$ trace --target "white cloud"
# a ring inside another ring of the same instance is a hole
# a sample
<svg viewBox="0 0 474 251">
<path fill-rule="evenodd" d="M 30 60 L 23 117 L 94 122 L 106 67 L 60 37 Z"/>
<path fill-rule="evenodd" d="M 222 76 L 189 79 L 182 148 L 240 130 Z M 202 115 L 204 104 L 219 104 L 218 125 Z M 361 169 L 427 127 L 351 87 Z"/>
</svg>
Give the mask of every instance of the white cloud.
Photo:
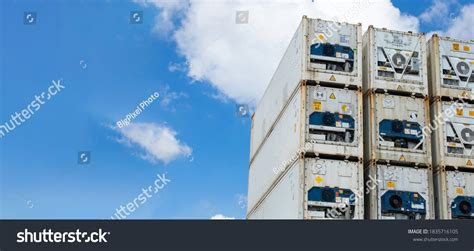
<svg viewBox="0 0 474 251">
<path fill-rule="evenodd" d="M 450 17 L 449 16 L 450 6 L 452 2 L 453 1 L 447 0 L 434 0 L 433 4 L 428 8 L 420 15 L 420 19 L 425 22 L 430 22 L 440 20 L 445 20 Z"/>
<path fill-rule="evenodd" d="M 174 73 L 175 72 L 183 72 L 187 71 L 187 67 L 186 63 L 178 63 L 170 62 L 168 65 L 168 69 L 169 71 Z"/>
<path fill-rule="evenodd" d="M 233 220 L 236 218 L 232 217 L 228 217 L 221 214 L 218 214 L 213 216 L 212 215 L 211 220 Z"/>
<path fill-rule="evenodd" d="M 469 40 L 474 39 L 474 4 L 469 4 L 471 5 L 466 5 L 461 8 L 459 16 L 453 19 L 452 23 L 449 24 L 448 28 L 445 33 L 448 36 L 459 39 Z"/>
<path fill-rule="evenodd" d="M 158 24 L 154 26 L 154 31 L 162 35 L 166 35 L 169 32 L 175 28 L 173 20 L 174 16 L 187 8 L 187 1 L 160 0 L 133 0 L 134 2 L 139 4 L 143 6 L 153 5 L 159 10 L 159 14 L 155 18 L 155 22 Z"/>
<path fill-rule="evenodd" d="M 165 85 L 160 92 L 160 99 L 161 97 L 160 105 L 164 108 L 171 111 L 176 111 L 176 107 L 171 106 L 171 103 L 175 100 L 183 99 L 189 97 L 187 93 L 181 92 L 170 91 L 170 87 L 169 85 Z"/>
<path fill-rule="evenodd" d="M 207 81 L 228 97 L 240 103 L 248 103 L 255 104 L 263 93 L 303 15 L 310 17 L 359 23 L 363 24 L 364 28 L 371 24 L 377 27 L 382 27 L 394 29 L 417 31 L 419 25 L 418 18 L 404 14 L 388 0 L 347 2 L 343 0 L 336 1 L 320 0 L 311 1 L 291 0 L 269 1 L 239 0 L 225 2 L 196 0 L 189 0 L 189 5 L 185 8 L 167 8 L 163 5 L 156 5 L 159 9 L 169 14 L 179 9 L 182 20 L 174 35 L 179 53 L 185 57 L 188 63 L 188 75 L 197 81 Z M 235 15 L 237 10 L 249 10 L 249 24 L 235 24 Z M 157 21 L 156 27 L 164 25 Z"/>
<path fill-rule="evenodd" d="M 177 134 L 173 129 L 164 125 L 160 125 L 153 123 L 130 123 L 129 125 L 121 128 L 114 128 L 121 133 L 122 138 L 118 139 L 118 142 L 122 143 L 127 146 L 137 145 L 145 151 L 139 155 L 142 158 L 154 163 L 161 161 L 166 164 L 180 156 L 190 156 L 192 153 L 192 149 L 188 146 L 180 141 L 176 138 Z"/>
</svg>

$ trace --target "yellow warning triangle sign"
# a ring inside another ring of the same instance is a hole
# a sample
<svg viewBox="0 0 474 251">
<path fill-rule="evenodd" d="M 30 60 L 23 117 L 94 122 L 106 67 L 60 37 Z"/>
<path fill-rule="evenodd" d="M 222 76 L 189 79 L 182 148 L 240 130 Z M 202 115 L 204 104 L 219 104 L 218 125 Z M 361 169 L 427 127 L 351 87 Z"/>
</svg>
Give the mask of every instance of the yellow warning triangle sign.
<svg viewBox="0 0 474 251">
<path fill-rule="evenodd" d="M 329 98 L 332 99 L 336 99 L 334 92 L 333 94 L 332 92 Z"/>
<path fill-rule="evenodd" d="M 472 164 L 471 160 L 468 160 L 466 164 L 468 166 L 472 166 Z"/>
<path fill-rule="evenodd" d="M 328 80 L 332 81 L 336 81 L 336 79 L 334 75 L 331 75 L 330 79 Z"/>
<path fill-rule="evenodd" d="M 398 160 L 401 161 L 405 161 L 406 160 L 404 156 L 405 155 L 401 155 L 400 159 Z"/>
</svg>

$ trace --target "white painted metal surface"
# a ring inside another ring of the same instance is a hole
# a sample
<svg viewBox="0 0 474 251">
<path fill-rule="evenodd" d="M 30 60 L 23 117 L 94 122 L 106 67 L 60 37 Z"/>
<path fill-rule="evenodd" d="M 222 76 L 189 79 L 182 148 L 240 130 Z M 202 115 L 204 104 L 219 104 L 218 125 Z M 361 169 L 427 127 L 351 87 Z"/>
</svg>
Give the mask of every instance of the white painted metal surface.
<svg viewBox="0 0 474 251">
<path fill-rule="evenodd" d="M 433 186 L 432 174 L 431 169 L 425 168 L 417 168 L 405 166 L 385 165 L 370 163 L 367 169 L 366 188 L 369 192 L 368 201 L 366 201 L 368 218 L 373 219 L 434 219 Z"/>
<path fill-rule="evenodd" d="M 270 192 L 254 211 L 248 212 L 247 219 L 301 219 L 303 215 L 303 205 L 302 203 L 303 199 L 302 186 L 304 182 L 303 174 L 304 166 L 302 161 L 296 161 L 291 166 L 281 177 Z"/>
<path fill-rule="evenodd" d="M 436 100 L 431 105 L 432 121 L 430 131 L 433 131 L 432 135 L 433 149 L 433 166 L 449 166 L 457 168 L 461 167 L 466 168 L 474 168 L 474 105 L 467 103 L 462 100 L 454 101 L 446 101 Z"/>
<path fill-rule="evenodd" d="M 363 200 L 358 195 L 363 188 L 363 171 L 361 162 L 352 162 L 340 160 L 336 160 L 309 158 L 306 159 L 300 158 L 293 163 L 278 179 L 266 195 L 253 210 L 249 208 L 247 218 L 252 219 L 337 219 L 343 218 L 354 219 L 363 219 Z M 309 191 L 315 187 L 319 187 L 335 191 L 351 191 L 354 193 L 352 203 L 348 201 L 347 197 L 343 197 L 342 194 L 333 194 L 333 202 L 309 200 Z M 351 205 L 345 207 L 342 205 Z"/>
<path fill-rule="evenodd" d="M 364 70 L 364 79 L 363 83 L 364 87 L 364 92 L 368 90 L 388 90 L 411 93 L 417 93 L 428 96 L 427 67 L 425 37 L 423 33 L 417 33 L 396 31 L 376 28 L 370 25 L 363 38 Z"/>
<path fill-rule="evenodd" d="M 308 86 L 304 85 L 299 87 L 293 98 L 282 113 L 278 123 L 274 126 L 273 130 L 256 155 L 250 160 L 248 206 L 252 209 L 270 188 L 278 178 L 281 173 L 285 171 L 294 160 L 304 153 L 313 153 L 317 155 L 334 155 L 342 158 L 351 157 L 358 159 L 363 158 L 362 125 L 362 95 L 360 90 L 351 90 L 318 86 Z"/>
<path fill-rule="evenodd" d="M 454 39 L 446 37 L 439 37 L 438 35 L 434 34 L 428 43 L 428 53 L 430 72 L 429 78 L 430 82 L 430 95 L 433 97 L 461 97 L 469 99 L 472 99 L 472 91 L 474 87 L 474 41 L 466 41 Z"/>
<path fill-rule="evenodd" d="M 474 172 L 449 171 L 441 170 L 435 174 L 435 181 L 437 192 L 437 218 L 444 219 L 449 219 L 467 217 L 474 218 L 474 211 L 472 211 L 474 207 Z M 461 210 L 463 201 L 470 206 L 470 211 L 463 214 Z"/>
<path fill-rule="evenodd" d="M 431 165 L 431 141 L 429 136 L 425 136 L 422 132 L 423 128 L 428 125 L 429 119 L 428 99 L 393 95 L 370 92 L 365 95 L 366 101 L 364 107 L 365 119 L 364 117 L 365 157 L 366 161 L 371 160 L 382 160 L 400 162 L 408 162 Z"/>
<path fill-rule="evenodd" d="M 256 109 L 252 119 L 250 158 L 254 156 L 275 126 L 283 111 L 303 80 L 308 80 L 318 82 L 323 82 L 329 85 L 336 85 L 362 87 L 361 49 L 362 51 L 361 26 L 344 23 L 337 23 L 316 19 L 310 19 L 304 16 L 268 86 Z M 323 51 L 334 56 L 316 55 Z"/>
<path fill-rule="evenodd" d="M 301 111 L 302 99 L 300 88 L 297 94 L 283 113 L 279 121 L 275 126 L 272 133 L 265 142 L 256 156 L 251 160 L 249 171 L 248 198 L 248 208 L 252 209 L 261 198 L 270 188 L 281 174 L 288 168 L 291 163 L 299 157 L 298 151 L 301 147 L 301 137 L 302 133 L 301 122 L 304 115 Z"/>
</svg>

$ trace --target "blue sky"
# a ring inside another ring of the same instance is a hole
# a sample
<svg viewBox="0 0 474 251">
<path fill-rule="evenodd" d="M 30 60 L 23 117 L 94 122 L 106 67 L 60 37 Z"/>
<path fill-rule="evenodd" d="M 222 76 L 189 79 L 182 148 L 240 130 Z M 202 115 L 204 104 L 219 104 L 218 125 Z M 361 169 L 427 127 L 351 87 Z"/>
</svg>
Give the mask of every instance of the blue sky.
<svg viewBox="0 0 474 251">
<path fill-rule="evenodd" d="M 187 42 L 200 43 L 187 38 L 181 23 L 194 20 L 184 7 L 153 4 L 144 5 L 130 1 L 7 1 L 0 3 L 0 124 L 7 123 L 11 115 L 24 109 L 55 81 L 60 79 L 65 89 L 47 101 L 30 118 L 0 139 L 0 218 L 39 218 L 43 219 L 84 218 L 101 219 L 110 218 L 118 207 L 131 201 L 145 188 L 153 184 L 157 174 L 164 174 L 172 181 L 127 218 L 156 219 L 208 219 L 218 214 L 238 218 L 245 218 L 244 196 L 247 192 L 248 161 L 250 138 L 250 118 L 236 114 L 236 105 L 242 103 L 253 106 L 267 83 L 268 75 L 258 77 L 261 88 L 253 91 L 253 83 L 233 79 L 231 74 L 224 80 L 219 62 L 198 64 L 202 54 L 186 55 Z M 155 92 L 161 95 L 134 119 L 133 123 L 149 129 L 159 144 L 150 145 L 147 141 L 149 135 L 131 130 L 114 128 L 115 123 Z M 410 1 L 393 1 L 393 5 L 404 14 L 418 17 L 435 3 L 430 0 L 423 0 L 415 5 Z M 445 22 L 420 21 L 419 30 L 427 32 L 437 30 L 444 31 L 450 29 Z M 450 19 L 459 16 L 462 8 L 472 1 L 454 1 L 449 6 Z M 130 11 L 143 11 L 143 24 L 130 24 Z M 90 164 L 78 164 L 78 151 L 91 151 Z M 24 25 L 24 12 L 36 12 L 36 22 L 32 25 Z M 238 74 L 251 78 L 260 71 L 251 72 L 239 69 L 239 64 L 232 61 Z M 278 61 L 266 66 L 271 72 Z M 217 37 L 217 46 L 226 40 L 224 33 L 222 41 Z M 171 18 L 162 18 L 166 12 Z M 166 146 L 170 141 L 175 148 Z M 289 44 L 284 39 L 280 44 Z M 291 32 L 284 37 L 291 37 Z"/>
</svg>

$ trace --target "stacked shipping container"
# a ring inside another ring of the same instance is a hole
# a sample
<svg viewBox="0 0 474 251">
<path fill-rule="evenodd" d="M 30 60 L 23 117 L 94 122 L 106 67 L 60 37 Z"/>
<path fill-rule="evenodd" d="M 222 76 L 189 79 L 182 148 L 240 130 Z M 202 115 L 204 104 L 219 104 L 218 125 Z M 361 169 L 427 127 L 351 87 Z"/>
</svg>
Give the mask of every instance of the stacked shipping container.
<svg viewBox="0 0 474 251">
<path fill-rule="evenodd" d="M 378 185 L 371 188 L 365 202 L 366 208 L 366 217 L 370 219 L 429 219 L 434 218 L 430 138 L 423 135 L 423 128 L 429 124 L 427 69 L 425 38 L 423 33 L 402 32 L 375 28 L 370 26 L 363 38 L 363 81 L 364 99 L 365 175 L 367 181 L 376 180 Z"/>
<path fill-rule="evenodd" d="M 472 152 L 474 143 L 474 105 L 472 88 L 474 87 L 474 43 L 470 41 L 464 41 L 433 35 L 428 44 L 428 52 L 430 75 L 429 73 L 432 124 L 431 128 L 433 145 L 433 158 L 436 193 L 437 217 L 443 219 L 466 218 L 474 218 L 473 206 L 474 202 L 474 153 Z"/>
<path fill-rule="evenodd" d="M 424 33 L 394 31 L 370 27 L 362 38 L 360 25 L 304 18 L 299 26 L 252 118 L 247 218 L 253 219 L 334 219 L 434 219 L 436 214 L 441 219 L 474 218 L 472 207 L 474 202 L 474 101 L 472 90 L 474 86 L 474 43 L 433 36 L 426 47 Z"/>
<path fill-rule="evenodd" d="M 303 17 L 302 21 L 296 32 L 252 118 L 248 205 L 247 218 L 326 219 L 330 218 L 363 219 L 363 198 L 359 195 L 363 188 L 363 174 L 362 159 L 363 155 L 362 120 L 362 110 L 361 25 L 331 22 Z"/>
</svg>

